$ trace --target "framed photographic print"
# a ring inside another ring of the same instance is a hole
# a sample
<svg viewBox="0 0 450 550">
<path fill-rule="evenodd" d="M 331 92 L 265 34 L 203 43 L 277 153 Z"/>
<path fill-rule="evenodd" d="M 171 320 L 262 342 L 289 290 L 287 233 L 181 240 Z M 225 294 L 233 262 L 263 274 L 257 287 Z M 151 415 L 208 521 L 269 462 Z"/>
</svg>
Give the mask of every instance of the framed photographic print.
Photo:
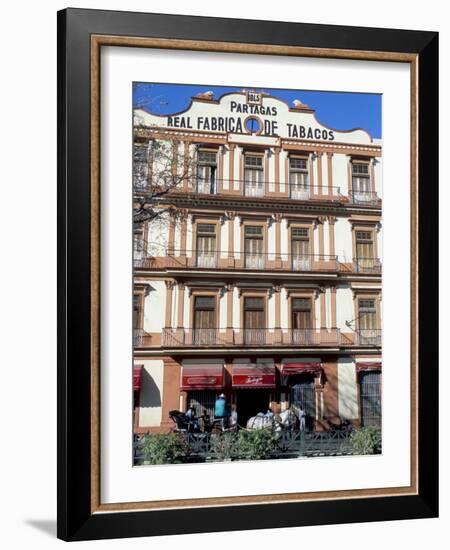
<svg viewBox="0 0 450 550">
<path fill-rule="evenodd" d="M 70 9 L 58 13 L 59 185 L 58 537 L 73 540 L 434 517 L 438 514 L 437 463 L 437 87 L 438 33 L 119 12 Z"/>
</svg>

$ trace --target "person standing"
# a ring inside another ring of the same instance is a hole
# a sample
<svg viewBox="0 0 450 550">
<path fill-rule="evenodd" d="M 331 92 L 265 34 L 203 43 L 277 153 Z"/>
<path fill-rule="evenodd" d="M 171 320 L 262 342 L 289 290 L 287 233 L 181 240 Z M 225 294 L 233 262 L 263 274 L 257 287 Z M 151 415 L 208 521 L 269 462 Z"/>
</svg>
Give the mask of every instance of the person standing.
<svg viewBox="0 0 450 550">
<path fill-rule="evenodd" d="M 304 431 L 306 428 L 306 412 L 303 407 L 302 404 L 299 409 L 298 417 L 299 419 L 299 427 L 300 431 Z"/>
<path fill-rule="evenodd" d="M 221 393 L 215 402 L 215 411 L 214 415 L 216 420 L 220 420 L 222 424 L 222 428 L 225 430 L 228 425 L 228 418 L 227 403 L 225 395 Z"/>
<path fill-rule="evenodd" d="M 230 423 L 230 428 L 234 431 L 236 431 L 238 427 L 238 417 L 237 408 L 236 404 L 232 404 L 231 408 Z"/>
</svg>

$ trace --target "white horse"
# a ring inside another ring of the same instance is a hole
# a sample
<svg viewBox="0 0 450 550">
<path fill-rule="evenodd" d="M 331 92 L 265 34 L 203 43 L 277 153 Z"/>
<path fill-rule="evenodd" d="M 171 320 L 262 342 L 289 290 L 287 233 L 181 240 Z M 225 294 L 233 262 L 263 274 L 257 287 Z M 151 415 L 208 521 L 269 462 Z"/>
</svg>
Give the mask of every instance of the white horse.
<svg viewBox="0 0 450 550">
<path fill-rule="evenodd" d="M 268 428 L 274 429 L 274 431 L 280 431 L 295 426 L 300 419 L 301 413 L 299 408 L 292 404 L 291 407 L 277 415 L 270 413 L 269 414 L 259 413 L 255 416 L 252 417 L 247 421 L 246 428 L 250 430 Z"/>
</svg>

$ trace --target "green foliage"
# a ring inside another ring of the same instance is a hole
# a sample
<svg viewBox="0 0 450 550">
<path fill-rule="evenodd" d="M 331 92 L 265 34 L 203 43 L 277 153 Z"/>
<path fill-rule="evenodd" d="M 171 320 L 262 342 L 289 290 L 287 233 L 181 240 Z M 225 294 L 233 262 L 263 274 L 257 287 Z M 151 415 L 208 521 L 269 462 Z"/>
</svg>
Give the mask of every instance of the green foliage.
<svg viewBox="0 0 450 550">
<path fill-rule="evenodd" d="M 167 464 L 180 463 L 185 451 L 183 444 L 177 434 L 173 433 L 166 434 L 149 434 L 145 436 L 143 448 L 144 456 L 144 463 L 153 465 L 158 464 Z"/>
<path fill-rule="evenodd" d="M 354 431 L 351 436 L 352 445 L 354 454 L 365 455 L 375 454 L 378 445 L 379 439 L 379 430 L 372 426 L 367 426 Z"/>
<path fill-rule="evenodd" d="M 237 440 L 237 452 L 239 458 L 253 460 L 264 459 L 269 457 L 273 450 L 275 445 L 276 439 L 270 429 L 259 429 L 251 431 L 240 430 Z"/>
<path fill-rule="evenodd" d="M 210 441 L 211 449 L 211 453 L 215 455 L 218 460 L 222 460 L 235 458 L 237 449 L 236 446 L 237 441 L 235 433 L 230 431 L 226 431 L 222 433 L 212 434 Z"/>
</svg>

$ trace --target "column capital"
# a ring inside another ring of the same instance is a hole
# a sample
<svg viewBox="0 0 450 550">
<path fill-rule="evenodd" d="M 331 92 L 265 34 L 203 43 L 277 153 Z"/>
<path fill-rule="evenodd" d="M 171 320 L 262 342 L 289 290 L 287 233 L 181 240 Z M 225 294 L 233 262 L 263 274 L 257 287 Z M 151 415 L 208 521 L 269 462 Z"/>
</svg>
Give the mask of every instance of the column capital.
<svg viewBox="0 0 450 550">
<path fill-rule="evenodd" d="M 178 217 L 180 221 L 186 221 L 189 215 L 189 210 L 184 208 L 185 209 L 178 209 L 177 214 Z"/>
<path fill-rule="evenodd" d="M 169 290 L 173 290 L 174 287 L 176 283 L 174 282 L 176 281 L 167 281 L 166 279 L 165 284 L 167 289 Z"/>
<path fill-rule="evenodd" d="M 236 212 L 234 211 L 225 211 L 224 214 L 227 219 L 231 221 L 233 221 L 234 220 L 236 216 Z"/>
<path fill-rule="evenodd" d="M 337 217 L 335 216 L 328 216 L 328 222 L 333 225 L 334 225 L 337 220 Z"/>
</svg>

